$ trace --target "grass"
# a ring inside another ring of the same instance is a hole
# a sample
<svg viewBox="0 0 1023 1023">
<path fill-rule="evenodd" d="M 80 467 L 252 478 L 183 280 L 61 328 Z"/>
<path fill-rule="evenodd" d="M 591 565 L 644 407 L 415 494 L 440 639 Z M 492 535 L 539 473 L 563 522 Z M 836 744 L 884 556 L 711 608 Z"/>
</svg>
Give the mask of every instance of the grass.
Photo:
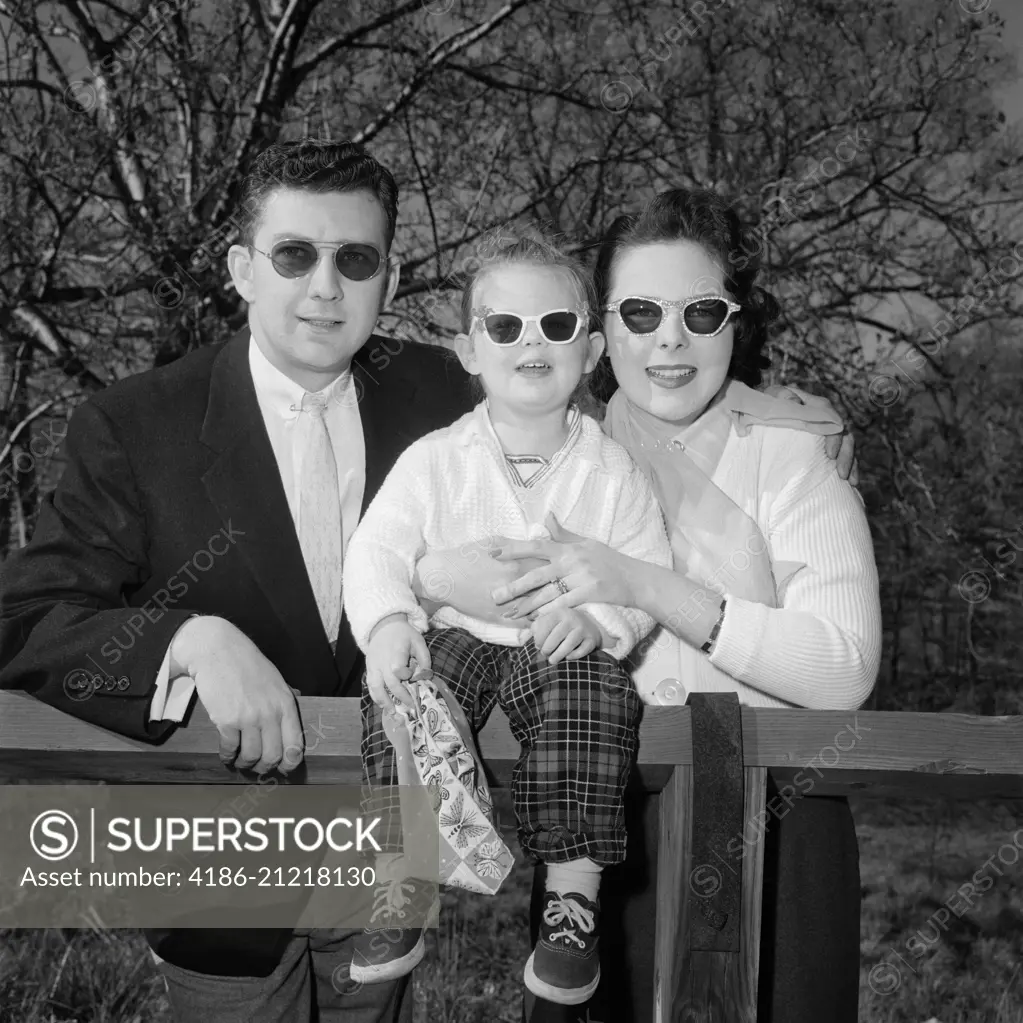
<svg viewBox="0 0 1023 1023">
<path fill-rule="evenodd" d="M 1023 825 L 1022 808 L 1001 803 L 961 804 L 856 800 L 853 804 L 861 850 L 861 878 L 864 890 L 861 919 L 861 977 L 860 1020 L 866 1023 L 922 1023 L 935 1017 L 941 1023 L 1023 1023 L 1023 858 L 1014 863 L 1013 832 Z M 979 871 L 993 882 L 986 892 L 982 881 L 971 896 L 972 909 L 955 893 Z"/>
<path fill-rule="evenodd" d="M 1023 1023 L 1023 860 L 1011 865 L 1012 853 L 1004 848 L 1023 821 L 1023 808 L 997 804 L 890 801 L 857 798 L 852 803 L 860 839 L 862 888 L 860 1021 L 869 1023 Z M 161 983 L 140 932 L 0 931 L 0 1023 L 172 1023 Z M 428 958 L 416 973 L 416 1023 L 519 1023 L 520 970 L 528 953 L 528 907 L 531 872 L 520 862 L 501 895 L 491 900 L 465 893 L 448 893 L 440 928 L 430 935 Z M 973 896 L 972 910 L 940 917 L 941 906 L 988 861 L 992 887 Z"/>
</svg>

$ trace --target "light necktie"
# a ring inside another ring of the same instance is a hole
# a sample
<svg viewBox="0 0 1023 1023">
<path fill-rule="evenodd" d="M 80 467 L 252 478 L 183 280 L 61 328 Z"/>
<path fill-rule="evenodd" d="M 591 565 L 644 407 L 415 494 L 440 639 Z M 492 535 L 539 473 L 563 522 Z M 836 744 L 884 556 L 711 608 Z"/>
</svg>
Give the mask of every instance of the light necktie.
<svg viewBox="0 0 1023 1023">
<path fill-rule="evenodd" d="M 342 584 L 343 533 L 336 464 L 325 416 L 329 399 L 325 395 L 306 393 L 302 399 L 300 421 L 304 436 L 299 498 L 299 537 L 300 545 L 327 639 L 332 645 L 336 642 L 341 618 Z"/>
</svg>

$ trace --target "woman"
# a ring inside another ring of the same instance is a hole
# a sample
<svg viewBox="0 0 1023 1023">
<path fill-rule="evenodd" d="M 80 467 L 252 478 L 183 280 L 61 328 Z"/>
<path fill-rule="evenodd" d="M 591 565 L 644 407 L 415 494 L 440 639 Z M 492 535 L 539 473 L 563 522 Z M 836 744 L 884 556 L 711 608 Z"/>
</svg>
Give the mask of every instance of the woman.
<svg viewBox="0 0 1023 1023">
<path fill-rule="evenodd" d="M 596 274 L 611 369 L 618 386 L 609 403 L 603 429 L 628 449 L 653 482 L 673 541 L 674 570 L 644 564 L 550 526 L 554 540 L 510 541 L 492 554 L 500 561 L 529 558 L 545 560 L 493 594 L 514 618 L 595 599 L 642 609 L 661 623 L 661 630 L 634 653 L 633 679 L 647 702 L 682 702 L 691 691 L 733 691 L 746 706 L 850 709 L 860 707 L 873 687 L 880 657 L 881 631 L 877 576 L 863 504 L 826 453 L 823 435 L 842 429 L 833 415 L 751 391 L 761 381 L 768 324 L 779 313 L 775 300 L 755 284 L 759 267 L 734 211 L 714 193 L 673 190 L 657 196 L 638 215 L 621 217 L 612 226 L 599 251 Z M 779 1023 L 856 1023 L 860 935 L 858 852 L 851 814 L 845 799 L 797 799 L 791 811 L 767 825 L 758 1020 Z M 652 901 L 648 886 L 646 942 L 652 948 Z M 644 933 L 629 933 L 627 947 L 643 945 Z"/>
</svg>

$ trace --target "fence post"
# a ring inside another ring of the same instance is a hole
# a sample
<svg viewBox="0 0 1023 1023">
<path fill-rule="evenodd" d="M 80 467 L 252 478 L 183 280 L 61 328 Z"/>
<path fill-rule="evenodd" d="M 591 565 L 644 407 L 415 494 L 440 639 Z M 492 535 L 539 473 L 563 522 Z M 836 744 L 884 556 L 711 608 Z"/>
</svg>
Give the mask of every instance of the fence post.
<svg viewBox="0 0 1023 1023">
<path fill-rule="evenodd" d="M 658 899 L 654 1018 L 657 1023 L 755 1023 L 763 862 L 762 837 L 767 769 L 744 766 L 740 708 L 735 693 L 692 694 L 689 703 L 692 713 L 693 767 L 677 767 L 661 796 L 661 829 L 658 862 Z"/>
</svg>

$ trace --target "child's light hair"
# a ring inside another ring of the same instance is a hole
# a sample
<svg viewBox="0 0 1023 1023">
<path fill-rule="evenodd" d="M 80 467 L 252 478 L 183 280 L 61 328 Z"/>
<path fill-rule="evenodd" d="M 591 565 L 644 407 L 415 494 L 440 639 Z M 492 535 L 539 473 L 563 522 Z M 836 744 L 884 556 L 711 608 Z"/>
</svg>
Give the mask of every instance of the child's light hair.
<svg viewBox="0 0 1023 1023">
<path fill-rule="evenodd" d="M 493 242 L 481 247 L 483 254 L 474 270 L 467 272 L 461 303 L 461 325 L 463 333 L 468 333 L 471 327 L 475 293 L 483 279 L 490 273 L 504 266 L 521 265 L 564 270 L 569 275 L 576 287 L 580 304 L 586 315 L 584 329 L 589 330 L 593 322 L 596 302 L 595 291 L 591 276 L 580 260 L 564 251 L 547 238 L 524 236 L 508 241 L 507 237 L 499 237 Z"/>
<path fill-rule="evenodd" d="M 494 240 L 481 244 L 479 264 L 473 271 L 467 271 L 461 303 L 462 332 L 468 334 L 471 328 L 475 294 L 482 280 L 491 272 L 504 266 L 521 265 L 564 270 L 573 281 L 584 317 L 583 330 L 589 332 L 600 327 L 596 311 L 596 293 L 592 278 L 582 261 L 565 252 L 551 241 L 542 237 L 524 236 L 508 241 L 507 236 L 499 236 Z M 596 415 L 598 411 L 589 387 L 591 373 L 584 373 L 569 399 L 569 403 L 577 405 L 587 414 Z M 487 396 L 481 377 L 472 376 L 470 383 L 470 395 L 477 403 Z"/>
</svg>

